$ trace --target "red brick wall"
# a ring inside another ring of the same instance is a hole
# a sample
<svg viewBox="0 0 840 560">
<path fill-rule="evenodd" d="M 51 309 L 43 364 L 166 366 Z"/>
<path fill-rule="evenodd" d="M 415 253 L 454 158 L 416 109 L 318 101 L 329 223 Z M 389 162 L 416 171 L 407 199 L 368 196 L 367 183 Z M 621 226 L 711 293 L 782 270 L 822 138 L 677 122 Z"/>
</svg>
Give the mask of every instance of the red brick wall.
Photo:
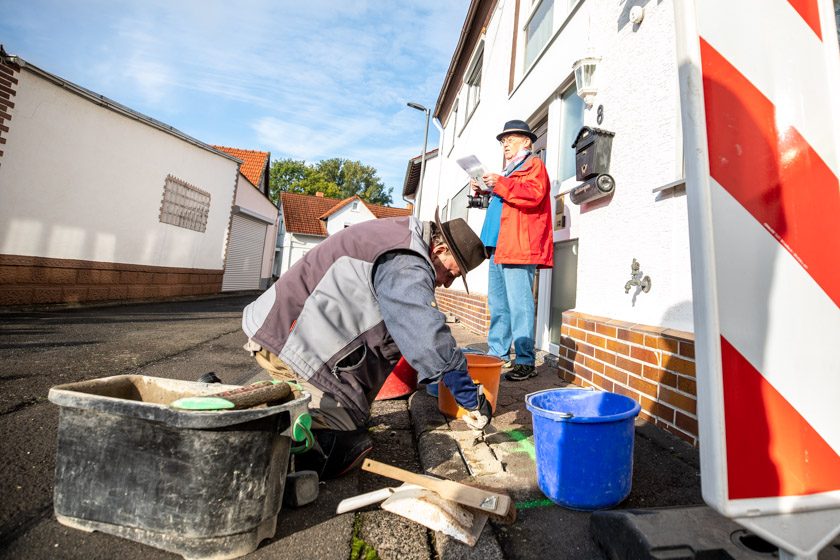
<svg viewBox="0 0 840 560">
<path fill-rule="evenodd" d="M 574 311 L 563 312 L 560 353 L 558 357 L 559 375 L 565 380 L 583 386 L 590 386 L 625 395 L 640 403 L 642 409 L 640 416 L 696 446 L 698 442 L 694 348 L 694 338 L 692 333 L 637 324 L 588 315 Z M 490 322 L 486 295 L 472 295 L 449 289 L 438 289 L 436 293 L 437 303 L 442 311 L 454 314 L 464 326 L 476 333 L 486 335 Z"/>
<path fill-rule="evenodd" d="M 591 386 L 628 396 L 642 405 L 641 417 L 670 432 L 696 446 L 698 441 L 694 347 L 693 333 L 635 324 L 570 311 L 563 313 L 560 353 L 558 363 L 561 378 L 583 386 Z"/>
<path fill-rule="evenodd" d="M 16 87 L 18 83 L 17 75 L 19 68 L 15 65 L 0 63 L 0 164 L 2 164 L 2 160 L 8 135 L 11 116 L 10 111 L 15 105 L 12 99 L 16 94 Z"/>
<path fill-rule="evenodd" d="M 438 289 L 435 294 L 440 311 L 451 313 L 457 317 L 462 324 L 474 333 L 486 335 L 488 331 L 490 322 L 489 312 L 487 308 L 487 295 L 474 294 L 448 289 Z"/>
<path fill-rule="evenodd" d="M 24 305 L 33 304 L 152 299 L 182 296 L 220 294 L 223 270 L 214 270 L 160 267 L 102 262 L 9 255 L 0 255 L 0 305 Z"/>
</svg>

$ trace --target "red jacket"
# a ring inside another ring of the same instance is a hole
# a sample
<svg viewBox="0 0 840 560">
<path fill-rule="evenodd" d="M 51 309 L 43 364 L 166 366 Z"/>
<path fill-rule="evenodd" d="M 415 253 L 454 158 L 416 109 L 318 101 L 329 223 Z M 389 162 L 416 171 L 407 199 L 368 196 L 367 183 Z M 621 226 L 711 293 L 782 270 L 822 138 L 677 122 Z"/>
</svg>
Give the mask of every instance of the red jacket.
<svg viewBox="0 0 840 560">
<path fill-rule="evenodd" d="M 553 264 L 553 241 L 552 214 L 550 200 L 550 182 L 544 163 L 536 156 L 529 158 L 522 166 L 508 177 L 500 176 L 494 188 L 494 193 L 502 197 L 504 201 L 501 217 L 500 230 L 495 255 L 495 262 L 502 264 L 536 264 L 538 268 L 551 268 Z"/>
</svg>

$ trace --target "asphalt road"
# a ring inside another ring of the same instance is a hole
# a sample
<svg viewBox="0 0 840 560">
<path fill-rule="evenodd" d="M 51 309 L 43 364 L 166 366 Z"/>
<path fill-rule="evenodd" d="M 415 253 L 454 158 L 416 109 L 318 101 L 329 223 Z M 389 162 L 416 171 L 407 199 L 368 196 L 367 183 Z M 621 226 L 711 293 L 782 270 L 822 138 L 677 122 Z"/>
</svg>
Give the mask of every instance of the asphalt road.
<svg viewBox="0 0 840 560">
<path fill-rule="evenodd" d="M 238 384 L 253 376 L 259 369 L 241 346 L 245 341 L 240 325 L 241 310 L 254 296 L 206 300 L 90 308 L 4 312 L 0 318 L 0 431 L 0 496 L 0 549 L 13 557 L 52 558 L 114 558 L 116 549 L 124 559 L 149 558 L 149 548 L 137 545 L 127 546 L 125 541 L 96 533 L 89 535 L 59 526 L 52 516 L 52 499 L 58 407 L 48 402 L 47 395 L 51 386 L 105 376 L 136 373 L 192 381 L 205 372 L 213 371 L 226 383 Z M 15 547 L 22 539 L 28 544 L 26 548 Z M 91 541 L 103 546 L 88 546 Z M 54 547 L 49 555 L 44 548 Z"/>
</svg>

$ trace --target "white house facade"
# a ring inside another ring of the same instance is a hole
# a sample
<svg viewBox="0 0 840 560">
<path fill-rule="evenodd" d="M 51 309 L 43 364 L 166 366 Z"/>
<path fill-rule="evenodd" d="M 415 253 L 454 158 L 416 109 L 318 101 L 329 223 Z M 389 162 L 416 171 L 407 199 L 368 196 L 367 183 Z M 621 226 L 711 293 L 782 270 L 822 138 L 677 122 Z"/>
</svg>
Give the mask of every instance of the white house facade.
<svg viewBox="0 0 840 560">
<path fill-rule="evenodd" d="M 4 93 L 2 150 L 0 161 L 0 262 L 3 272 L 0 303 L 8 305 L 20 304 L 151 298 L 219 293 L 239 161 L 170 127 L 51 74 L 3 52 L 0 75 Z"/>
<path fill-rule="evenodd" d="M 422 203 L 421 217 L 428 220 L 435 206 L 446 209 L 446 217 L 463 216 L 477 232 L 482 228 L 485 210 L 465 208 L 468 177 L 455 160 L 474 154 L 489 172 L 501 172 L 504 157 L 496 137 L 508 119 L 525 119 L 538 136 L 534 151 L 545 161 L 550 177 L 554 224 L 555 268 L 539 271 L 537 287 L 536 345 L 555 361 L 566 379 L 626 394 L 643 404 L 643 416 L 695 444 L 697 432 L 694 380 L 692 294 L 677 73 L 674 14 L 672 1 L 631 3 L 606 0 L 474 0 L 433 113 L 442 125 L 438 176 L 425 176 L 423 200 L 437 197 L 433 204 Z M 613 134 L 608 171 L 616 183 L 610 195 L 578 204 L 572 203 L 568 192 L 582 183 L 576 177 L 576 152 L 572 146 L 583 126 Z M 473 330 L 485 331 L 490 321 L 486 312 L 487 266 L 470 273 L 471 295 L 452 290 L 439 290 L 439 303 Z M 596 89 L 589 107 L 577 93 L 572 64 L 587 57 L 596 59 Z"/>
</svg>

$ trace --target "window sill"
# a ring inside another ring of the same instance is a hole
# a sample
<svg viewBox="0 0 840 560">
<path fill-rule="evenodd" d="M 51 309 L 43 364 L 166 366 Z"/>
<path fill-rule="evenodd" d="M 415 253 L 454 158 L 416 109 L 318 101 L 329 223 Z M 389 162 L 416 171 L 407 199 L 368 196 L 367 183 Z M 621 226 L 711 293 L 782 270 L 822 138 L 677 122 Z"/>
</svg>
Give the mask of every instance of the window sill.
<svg viewBox="0 0 840 560">
<path fill-rule="evenodd" d="M 672 190 L 677 191 L 681 186 L 684 190 L 686 182 L 685 178 L 681 178 L 677 180 L 666 184 L 656 188 L 652 189 L 651 193 L 656 194 L 663 193 L 667 191 Z"/>
</svg>

